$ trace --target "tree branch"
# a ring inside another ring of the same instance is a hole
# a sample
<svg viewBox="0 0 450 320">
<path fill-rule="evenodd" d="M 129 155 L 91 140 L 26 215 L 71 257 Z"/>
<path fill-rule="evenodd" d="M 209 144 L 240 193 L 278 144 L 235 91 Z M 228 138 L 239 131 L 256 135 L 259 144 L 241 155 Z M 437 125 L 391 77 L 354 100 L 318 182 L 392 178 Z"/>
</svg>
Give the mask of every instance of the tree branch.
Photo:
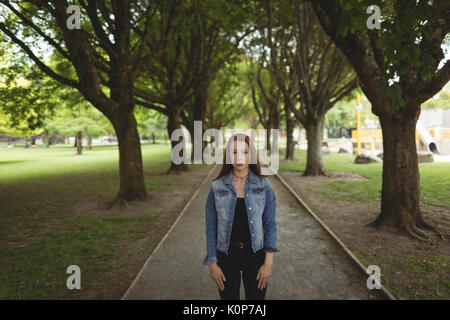
<svg viewBox="0 0 450 320">
<path fill-rule="evenodd" d="M 58 81 L 62 83 L 70 86 L 74 88 L 79 89 L 80 87 L 78 82 L 72 79 L 67 78 L 55 72 L 39 59 L 32 51 L 23 41 L 16 37 L 14 33 L 13 33 L 6 27 L 4 23 L 0 23 L 0 28 L 11 40 L 22 48 L 29 58 L 33 60 L 40 69 L 49 76 Z"/>
</svg>

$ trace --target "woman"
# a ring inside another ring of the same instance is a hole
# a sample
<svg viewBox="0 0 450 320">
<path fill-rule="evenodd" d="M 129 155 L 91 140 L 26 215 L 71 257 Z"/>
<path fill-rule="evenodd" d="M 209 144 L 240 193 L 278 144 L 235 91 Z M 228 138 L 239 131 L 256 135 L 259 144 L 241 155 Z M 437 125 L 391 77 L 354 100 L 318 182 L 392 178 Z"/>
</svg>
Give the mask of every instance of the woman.
<svg viewBox="0 0 450 320">
<path fill-rule="evenodd" d="M 259 163 L 255 147 L 248 136 L 241 133 L 236 133 L 228 140 L 224 154 L 223 164 L 220 172 L 211 185 L 206 204 L 206 225 L 207 255 L 202 264 L 209 265 L 210 274 L 217 286 L 222 300 L 239 300 L 240 294 L 241 270 L 244 286 L 246 300 L 264 300 L 266 292 L 267 284 L 272 272 L 273 254 L 280 251 L 276 247 L 276 198 L 270 182 L 266 177 L 261 176 Z"/>
</svg>

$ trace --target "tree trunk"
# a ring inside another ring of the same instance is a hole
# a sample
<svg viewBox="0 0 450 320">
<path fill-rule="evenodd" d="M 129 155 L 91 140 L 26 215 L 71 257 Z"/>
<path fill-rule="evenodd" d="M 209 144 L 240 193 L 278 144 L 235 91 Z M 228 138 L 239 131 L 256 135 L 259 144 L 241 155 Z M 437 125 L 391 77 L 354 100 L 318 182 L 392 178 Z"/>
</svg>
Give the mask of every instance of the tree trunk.
<svg viewBox="0 0 450 320">
<path fill-rule="evenodd" d="M 434 229 L 434 228 L 424 221 L 420 208 L 420 179 L 418 165 L 418 159 L 415 138 L 416 123 L 421 110 L 419 109 L 418 113 L 414 115 L 398 113 L 395 115 L 379 116 L 383 137 L 383 163 L 381 211 L 379 215 L 373 224 L 378 227 L 384 225 L 392 226 L 406 232 L 416 238 L 426 238 L 425 234 L 416 228 L 418 227 Z"/>
<path fill-rule="evenodd" d="M 90 136 L 88 136 L 88 140 L 87 149 L 90 150 L 92 149 L 92 137 Z"/>
<path fill-rule="evenodd" d="M 272 118 L 271 124 L 272 122 L 272 128 L 275 129 L 280 129 L 280 109 L 278 105 L 277 108 L 277 109 Z"/>
<path fill-rule="evenodd" d="M 193 146 L 194 140 L 194 130 L 193 127 L 191 131 L 191 129 L 188 130 L 191 136 L 191 140 L 192 144 L 191 152 L 190 153 L 191 163 L 194 163 L 194 144 Z M 203 136 L 202 139 L 202 160 L 203 158 L 203 153 L 207 146 L 208 142 L 209 141 L 203 141 Z M 203 129 L 202 132 L 207 131 Z"/>
<path fill-rule="evenodd" d="M 167 129 L 168 133 L 168 137 L 171 143 L 171 147 L 172 151 L 173 149 L 179 142 L 180 141 L 172 141 L 171 138 L 172 132 L 177 129 L 181 129 L 180 122 L 180 118 L 179 111 L 171 111 L 173 112 L 169 112 L 168 119 Z M 187 165 L 183 162 L 180 164 L 176 164 L 172 162 L 171 161 L 171 165 L 167 172 L 167 174 L 174 173 L 178 174 L 179 172 L 184 171 L 189 171 L 189 169 Z M 180 156 L 184 158 L 185 154 L 184 156 L 181 151 Z M 170 108 L 171 110 L 176 109 L 174 108 Z"/>
<path fill-rule="evenodd" d="M 77 154 L 80 155 L 82 154 L 82 133 L 83 132 L 79 131 L 77 133 Z"/>
<path fill-rule="evenodd" d="M 195 162 L 194 161 L 194 129 L 193 120 L 192 123 L 185 123 L 185 127 L 186 127 L 190 135 L 191 139 L 191 148 L 190 155 L 191 163 Z"/>
<path fill-rule="evenodd" d="M 193 117 L 193 121 L 200 121 L 202 122 L 203 127 L 205 123 L 206 112 L 207 108 L 207 100 L 210 82 L 206 81 L 202 81 L 194 87 L 194 94 L 193 109 L 192 113 Z M 192 142 L 194 138 L 194 122 L 192 122 L 188 127 L 189 133 L 190 131 Z M 207 142 L 202 140 L 202 154 L 207 146 Z M 191 164 L 194 160 L 194 149 L 192 146 L 191 153 Z M 203 133 L 207 129 L 202 128 Z M 202 77 L 206 78 L 208 76 L 204 75 Z"/>
<path fill-rule="evenodd" d="M 312 120 L 307 123 L 305 128 L 307 135 L 307 161 L 306 168 L 303 174 L 305 176 L 310 176 L 325 175 L 325 169 L 323 164 L 322 153 L 322 145 L 323 129 L 324 117 L 320 117 L 319 120 Z"/>
<path fill-rule="evenodd" d="M 48 130 L 45 130 L 46 144 L 46 146 L 48 149 L 51 144 L 51 140 L 50 135 Z"/>
<path fill-rule="evenodd" d="M 111 120 L 115 130 L 118 141 L 119 151 L 119 159 L 120 189 L 115 199 L 111 202 L 110 207 L 115 206 L 122 206 L 126 204 L 126 201 L 144 201 L 147 197 L 144 179 L 143 167 L 140 140 L 137 128 L 137 124 L 131 107 L 131 112 L 126 113 L 122 110 L 114 117 Z"/>
<path fill-rule="evenodd" d="M 266 149 L 269 155 L 271 151 L 271 128 L 269 127 L 270 128 L 266 128 Z"/>
<path fill-rule="evenodd" d="M 293 134 L 295 121 L 294 119 L 290 119 L 289 116 L 290 112 L 287 109 L 285 110 L 286 114 L 286 132 L 287 138 L 286 149 L 285 160 L 292 161 L 296 160 L 295 159 L 295 153 L 294 155 L 295 147 L 295 142 L 293 138 Z"/>
</svg>

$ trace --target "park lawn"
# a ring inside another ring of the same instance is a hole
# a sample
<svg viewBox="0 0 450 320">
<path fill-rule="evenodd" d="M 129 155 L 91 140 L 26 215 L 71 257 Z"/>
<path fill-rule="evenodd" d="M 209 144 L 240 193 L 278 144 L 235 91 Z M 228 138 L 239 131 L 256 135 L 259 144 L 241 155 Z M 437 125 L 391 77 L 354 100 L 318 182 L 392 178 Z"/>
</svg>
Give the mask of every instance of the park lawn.
<svg viewBox="0 0 450 320">
<path fill-rule="evenodd" d="M 330 199 L 343 200 L 354 202 L 360 202 L 381 201 L 382 171 L 382 163 L 358 164 L 354 163 L 355 155 L 343 153 L 338 153 L 333 152 L 323 157 L 325 167 L 327 171 L 331 171 L 350 172 L 358 174 L 368 179 L 364 181 L 331 181 L 325 185 L 327 189 L 323 190 Z M 422 203 L 448 208 L 450 208 L 450 163 L 434 163 L 419 163 L 420 183 L 420 199 Z M 280 170 L 285 171 L 304 171 L 306 166 L 306 150 L 300 150 L 296 149 L 295 154 L 297 161 L 291 162 L 280 161 Z M 279 152 L 283 154 L 284 150 Z"/>
<path fill-rule="evenodd" d="M 372 251 L 363 251 L 353 248 L 353 252 L 363 264 L 367 266 L 373 264 L 381 266 L 384 270 L 382 273 L 382 280 L 394 296 L 398 299 L 440 300 L 446 300 L 450 299 L 450 281 L 449 274 L 450 256 L 441 254 L 433 254 L 425 256 L 410 254 L 399 256 L 394 256 Z"/>
<path fill-rule="evenodd" d="M 158 237 L 171 223 L 163 213 L 154 211 L 150 214 L 126 215 L 127 210 L 116 215 L 104 216 L 75 215 L 71 214 L 73 208 L 86 201 L 102 202 L 113 199 L 118 190 L 119 183 L 118 166 L 118 146 L 95 147 L 91 150 L 84 149 L 82 155 L 76 155 L 76 148 L 65 147 L 49 147 L 0 149 L 0 259 L 2 263 L 0 275 L 0 299 L 9 299 L 108 298 L 119 299 L 129 284 L 129 279 L 122 279 L 121 290 L 111 290 L 107 284 L 99 287 L 100 279 L 109 280 L 105 274 L 112 273 L 127 265 L 127 260 L 134 261 L 136 267 L 142 265 L 143 261 L 149 254 L 148 249 L 159 241 Z M 148 192 L 157 193 L 177 186 L 180 178 L 175 175 L 164 175 L 170 164 L 170 144 L 143 144 L 142 149 L 146 187 Z M 69 291 L 66 286 L 67 275 L 66 268 L 70 265 L 79 265 L 82 276 L 82 290 Z M 129 251 L 130 243 L 143 240 L 154 230 L 158 230 L 157 235 L 152 235 L 152 243 L 138 249 L 144 252 Z"/>
</svg>

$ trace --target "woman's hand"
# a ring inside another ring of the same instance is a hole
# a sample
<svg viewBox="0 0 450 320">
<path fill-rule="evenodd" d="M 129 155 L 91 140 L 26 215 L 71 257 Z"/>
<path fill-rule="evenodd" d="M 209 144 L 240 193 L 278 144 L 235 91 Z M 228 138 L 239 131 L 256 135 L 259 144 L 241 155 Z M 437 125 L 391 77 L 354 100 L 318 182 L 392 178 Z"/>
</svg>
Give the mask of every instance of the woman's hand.
<svg viewBox="0 0 450 320">
<path fill-rule="evenodd" d="M 259 268 L 257 276 L 257 278 L 255 279 L 259 280 L 258 285 L 258 289 L 264 290 L 263 289 L 265 288 L 270 277 L 271 276 L 272 266 L 273 265 L 265 263 Z"/>
<path fill-rule="evenodd" d="M 217 264 L 218 263 L 213 263 L 209 265 L 209 266 L 211 278 L 215 281 L 219 289 L 222 291 L 224 290 L 224 286 L 223 281 L 226 281 L 225 277 L 221 269 Z"/>
</svg>

